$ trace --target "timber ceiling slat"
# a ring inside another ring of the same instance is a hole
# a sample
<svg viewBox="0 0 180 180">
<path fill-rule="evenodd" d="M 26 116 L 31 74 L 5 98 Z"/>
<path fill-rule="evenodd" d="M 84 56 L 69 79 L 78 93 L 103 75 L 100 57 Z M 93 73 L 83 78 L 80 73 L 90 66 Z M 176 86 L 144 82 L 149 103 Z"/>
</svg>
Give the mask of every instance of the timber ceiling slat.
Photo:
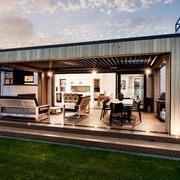
<svg viewBox="0 0 180 180">
<path fill-rule="evenodd" d="M 125 60 L 127 67 L 129 65 L 128 60 L 127 56 L 126 58 L 125 56 Z"/>
<path fill-rule="evenodd" d="M 76 66 L 80 66 L 79 65 L 82 67 L 84 67 L 84 65 L 87 65 L 80 59 L 78 59 L 78 62 Z M 72 61 L 76 63 L 77 60 L 74 60 Z"/>
<path fill-rule="evenodd" d="M 104 59 L 102 58 L 101 57 L 101 62 L 106 69 L 108 66 Z"/>
<path fill-rule="evenodd" d="M 83 62 L 87 64 L 88 67 L 92 67 L 93 65 L 90 61 L 89 59 L 82 59 Z"/>
<path fill-rule="evenodd" d="M 116 61 L 118 65 L 118 67 L 122 67 L 122 63 L 120 58 L 119 57 L 117 58 L 116 56 Z"/>
<path fill-rule="evenodd" d="M 123 57 L 120 57 L 120 61 L 122 65 L 122 68 L 125 64 L 125 62 Z"/>
<path fill-rule="evenodd" d="M 90 59 L 90 61 L 93 67 L 96 68 L 98 67 L 98 65 L 95 60 L 96 59 Z"/>
<path fill-rule="evenodd" d="M 111 66 L 112 65 L 108 62 L 108 58 L 104 59 L 106 58 L 102 58 L 104 63 L 104 65 L 105 63 L 107 68 Z"/>
<path fill-rule="evenodd" d="M 113 66 L 118 66 L 117 62 L 114 58 L 113 56 L 111 59 L 111 60 L 113 64 Z"/>
<path fill-rule="evenodd" d="M 70 59 L 56 60 L 42 61 L 36 62 L 30 61 L 27 63 L 23 62 L 21 63 L 17 63 L 17 66 L 18 65 L 25 69 L 32 69 L 40 71 L 46 71 L 50 69 L 52 70 L 55 69 L 55 70 L 60 72 L 61 70 L 68 71 L 76 71 L 78 72 L 83 69 L 83 71 L 86 70 L 92 69 L 94 68 L 99 69 L 102 71 L 115 71 L 119 70 L 124 71 L 128 69 L 131 70 L 138 68 L 136 69 L 142 69 L 142 70 L 146 67 L 153 67 L 154 69 L 154 65 L 159 59 L 160 55 L 151 54 L 149 55 L 144 54 L 144 55 L 124 56 L 115 56 L 109 57 L 111 56 L 105 57 L 92 57 L 80 59 Z"/>
<path fill-rule="evenodd" d="M 97 67 L 101 68 L 105 68 L 107 67 L 103 65 L 101 59 L 96 58 L 95 60 L 94 58 L 95 64 L 96 62 Z"/>
<path fill-rule="evenodd" d="M 112 66 L 113 68 L 114 64 L 112 60 L 111 59 L 111 58 L 108 57 L 107 59 L 111 67 Z"/>
<path fill-rule="evenodd" d="M 102 68 L 106 68 L 106 66 L 105 65 L 101 63 L 101 59 L 97 58 L 95 60 L 96 64 L 98 64 L 98 67 Z"/>
</svg>

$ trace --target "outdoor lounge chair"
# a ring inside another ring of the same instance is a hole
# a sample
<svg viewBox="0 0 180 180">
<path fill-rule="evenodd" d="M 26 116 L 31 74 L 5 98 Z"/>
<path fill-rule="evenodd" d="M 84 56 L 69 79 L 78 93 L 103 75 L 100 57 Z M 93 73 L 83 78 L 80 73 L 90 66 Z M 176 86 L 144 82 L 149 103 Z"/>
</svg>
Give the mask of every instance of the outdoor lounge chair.
<svg viewBox="0 0 180 180">
<path fill-rule="evenodd" d="M 67 110 L 66 106 L 70 106 L 72 104 L 66 103 L 63 104 L 65 105 L 64 112 L 64 117 L 66 117 L 65 114 L 67 111 L 73 112 L 77 113 L 75 115 L 78 119 L 80 116 L 82 111 L 83 112 L 88 112 L 89 114 L 90 110 L 90 106 L 89 104 L 90 100 L 90 96 L 81 96 L 77 102 L 73 107 L 75 108 L 71 109 L 73 108 L 68 108 Z"/>
</svg>

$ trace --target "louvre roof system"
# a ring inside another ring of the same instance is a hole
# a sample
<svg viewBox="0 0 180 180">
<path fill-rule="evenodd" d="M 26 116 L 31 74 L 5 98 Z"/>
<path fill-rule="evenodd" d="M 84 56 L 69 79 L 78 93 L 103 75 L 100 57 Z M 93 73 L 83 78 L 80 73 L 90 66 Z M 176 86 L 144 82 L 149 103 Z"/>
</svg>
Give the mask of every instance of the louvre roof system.
<svg viewBox="0 0 180 180">
<path fill-rule="evenodd" d="M 141 71 L 146 68 L 150 67 L 153 68 L 156 63 L 159 59 L 163 57 L 163 55 L 162 54 L 158 54 L 154 55 L 150 54 L 152 55 L 131 56 L 114 56 L 102 57 L 86 58 L 76 59 L 64 60 L 58 61 L 60 60 L 47 61 L 31 62 L 25 63 L 11 64 L 11 67 L 15 67 L 17 66 L 22 67 L 26 66 L 26 68 L 35 69 L 40 69 L 46 71 L 50 69 L 55 72 L 58 73 L 80 73 L 87 72 L 87 73 L 92 71 L 92 69 L 96 69 L 99 72 L 112 72 L 125 71 L 129 71 L 130 69 L 134 71 Z"/>
</svg>

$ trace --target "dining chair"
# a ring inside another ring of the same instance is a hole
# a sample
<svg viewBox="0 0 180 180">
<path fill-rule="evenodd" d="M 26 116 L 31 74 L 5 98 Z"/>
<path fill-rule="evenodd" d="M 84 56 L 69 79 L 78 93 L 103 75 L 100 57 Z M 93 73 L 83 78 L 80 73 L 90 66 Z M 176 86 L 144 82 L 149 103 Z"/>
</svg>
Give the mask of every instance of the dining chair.
<svg viewBox="0 0 180 180">
<path fill-rule="evenodd" d="M 110 109 L 111 111 L 110 106 L 110 104 L 106 104 L 109 102 L 109 98 L 107 98 L 103 100 L 102 108 L 100 118 L 101 121 L 103 117 L 104 119 L 104 117 L 107 113 Z"/>
<path fill-rule="evenodd" d="M 142 123 L 141 113 L 140 104 L 141 106 L 141 101 L 136 102 L 138 101 L 134 101 L 132 108 L 131 106 L 131 111 L 138 112 L 139 116 L 140 123 L 141 121 Z"/>
<path fill-rule="evenodd" d="M 112 123 L 113 118 L 114 119 L 116 119 L 120 121 L 121 125 L 122 126 L 125 121 L 126 117 L 126 112 L 124 111 L 124 107 L 123 103 L 112 103 L 111 101 L 110 106 L 111 111 L 110 114 L 110 120 L 109 118 L 110 122 L 110 127 Z"/>
</svg>

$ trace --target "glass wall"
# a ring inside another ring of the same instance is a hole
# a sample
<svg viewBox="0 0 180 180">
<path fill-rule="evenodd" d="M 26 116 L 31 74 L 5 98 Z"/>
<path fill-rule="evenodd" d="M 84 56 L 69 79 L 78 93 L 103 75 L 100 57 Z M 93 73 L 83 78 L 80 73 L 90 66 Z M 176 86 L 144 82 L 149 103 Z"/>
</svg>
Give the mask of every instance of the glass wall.
<svg viewBox="0 0 180 180">
<path fill-rule="evenodd" d="M 165 78 L 166 74 L 166 66 L 163 66 L 160 70 L 160 93 L 162 93 L 166 91 L 166 76 Z"/>
<path fill-rule="evenodd" d="M 123 93 L 125 98 L 126 97 L 132 98 L 134 99 L 143 101 L 144 99 L 144 75 L 142 74 L 122 74 L 120 80 L 121 78 L 121 93 Z"/>
</svg>

